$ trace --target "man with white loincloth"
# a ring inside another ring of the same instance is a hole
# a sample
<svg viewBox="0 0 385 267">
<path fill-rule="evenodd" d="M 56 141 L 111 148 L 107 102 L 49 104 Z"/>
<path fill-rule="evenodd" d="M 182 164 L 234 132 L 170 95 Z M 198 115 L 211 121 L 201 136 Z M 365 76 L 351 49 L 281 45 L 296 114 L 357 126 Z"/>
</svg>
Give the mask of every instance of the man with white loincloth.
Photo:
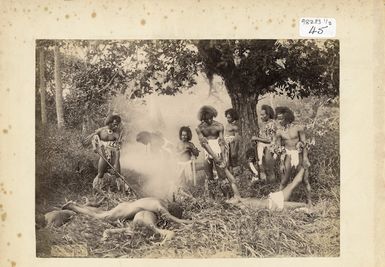
<svg viewBox="0 0 385 267">
<path fill-rule="evenodd" d="M 297 174 L 300 168 L 304 167 L 303 180 L 306 187 L 307 200 L 309 205 L 311 205 L 311 197 L 310 195 L 311 189 L 308 177 L 308 169 L 310 165 L 307 154 L 306 139 L 303 126 L 293 124 L 294 118 L 293 112 L 287 107 L 277 107 L 276 109 L 277 121 L 279 125 L 275 139 L 275 145 L 277 146 L 277 150 L 281 155 L 281 180 L 280 189 L 283 189 L 292 177 Z"/>
<path fill-rule="evenodd" d="M 196 129 L 197 134 L 201 145 L 205 150 L 205 160 L 204 165 L 205 171 L 208 181 L 208 189 L 210 197 L 214 198 L 214 191 L 216 186 L 216 182 L 214 178 L 213 169 L 215 167 L 222 184 L 223 186 L 225 181 L 229 182 L 235 198 L 230 201 L 237 201 L 241 198 L 237 187 L 235 183 L 235 179 L 228 169 L 225 156 L 226 154 L 226 144 L 224 138 L 224 128 L 222 124 L 214 120 L 217 115 L 216 109 L 210 106 L 203 106 L 199 111 L 198 118 L 201 122 Z M 230 196 L 228 189 L 222 186 L 222 190 L 226 198 Z"/>
</svg>

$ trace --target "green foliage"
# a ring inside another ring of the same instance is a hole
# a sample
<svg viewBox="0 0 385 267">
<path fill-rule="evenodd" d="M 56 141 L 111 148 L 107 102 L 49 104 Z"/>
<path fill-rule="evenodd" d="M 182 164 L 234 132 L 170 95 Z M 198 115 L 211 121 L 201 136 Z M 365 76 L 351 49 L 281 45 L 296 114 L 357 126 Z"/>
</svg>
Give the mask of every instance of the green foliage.
<svg viewBox="0 0 385 267">
<path fill-rule="evenodd" d="M 40 192 L 55 194 L 60 190 L 78 190 L 83 188 L 86 192 L 97 172 L 94 163 L 97 159 L 90 151 L 82 147 L 80 143 L 81 137 L 77 131 L 71 130 L 58 130 L 52 125 L 45 130 L 36 130 L 36 194 L 42 196 Z M 50 197 L 45 194 L 44 197 Z"/>
<path fill-rule="evenodd" d="M 285 93 L 291 97 L 305 97 L 311 95 L 322 95 L 335 96 L 339 93 L 339 42 L 334 40 L 319 41 L 313 40 L 289 40 L 285 41 L 271 40 L 201 40 L 197 45 L 203 64 L 203 69 L 209 78 L 214 74 L 221 76 L 227 85 L 230 95 L 238 93 L 263 95 L 268 92 Z"/>
<path fill-rule="evenodd" d="M 123 94 L 130 99 L 152 93 L 174 95 L 184 88 L 188 88 L 196 84 L 195 79 L 199 64 L 196 50 L 189 40 L 127 41 L 72 41 L 68 40 L 50 41 L 37 41 L 37 48 L 45 50 L 45 72 L 46 88 L 49 93 L 47 98 L 53 98 L 54 78 L 54 64 L 52 47 L 56 45 L 60 47 L 62 58 L 62 69 L 61 75 L 65 96 L 64 100 L 65 118 L 68 126 L 75 127 L 82 121 L 85 111 L 93 119 L 101 115 L 102 111 L 111 111 L 111 107 L 107 107 L 112 98 L 118 94 Z"/>
</svg>

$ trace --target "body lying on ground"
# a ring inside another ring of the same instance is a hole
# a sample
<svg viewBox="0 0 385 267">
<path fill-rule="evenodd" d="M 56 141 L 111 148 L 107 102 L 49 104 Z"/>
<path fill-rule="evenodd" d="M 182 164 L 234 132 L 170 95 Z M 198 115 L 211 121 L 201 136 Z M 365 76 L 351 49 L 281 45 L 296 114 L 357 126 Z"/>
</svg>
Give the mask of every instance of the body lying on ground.
<svg viewBox="0 0 385 267">
<path fill-rule="evenodd" d="M 183 212 L 177 204 L 173 203 L 167 204 L 166 202 L 156 198 L 149 197 L 147 198 L 143 198 L 130 202 L 122 202 L 110 210 L 106 211 L 99 208 L 86 206 L 82 206 L 72 202 L 66 204 L 61 208 L 64 210 L 71 210 L 77 213 L 85 214 L 95 218 L 112 222 L 118 220 L 131 220 L 134 225 L 136 224 L 143 225 L 152 229 L 155 233 L 159 233 L 164 238 L 163 242 L 171 238 L 175 235 L 172 231 L 161 229 L 157 227 L 158 216 L 170 221 L 183 224 L 188 224 L 193 222 L 190 220 L 185 220 L 180 218 Z M 130 226 L 126 228 L 116 229 L 109 229 L 105 231 L 104 238 L 108 237 L 109 233 L 124 232 L 130 232 L 132 228 Z"/>
<path fill-rule="evenodd" d="M 239 202 L 234 204 L 242 208 L 261 209 L 267 208 L 271 210 L 282 210 L 285 208 L 298 208 L 305 207 L 306 203 L 294 202 L 289 201 L 293 191 L 303 180 L 304 168 L 300 168 L 297 174 L 291 183 L 289 183 L 286 187 L 281 190 L 277 192 L 271 193 L 267 199 L 247 198 L 241 198 Z"/>
</svg>

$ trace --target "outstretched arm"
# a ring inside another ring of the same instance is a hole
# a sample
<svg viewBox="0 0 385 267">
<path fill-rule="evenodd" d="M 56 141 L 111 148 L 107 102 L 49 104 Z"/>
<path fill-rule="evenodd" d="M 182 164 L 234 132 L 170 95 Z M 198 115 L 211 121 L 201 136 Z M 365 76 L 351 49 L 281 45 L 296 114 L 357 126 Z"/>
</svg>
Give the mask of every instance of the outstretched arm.
<svg viewBox="0 0 385 267">
<path fill-rule="evenodd" d="M 92 133 L 84 138 L 83 139 L 81 142 L 83 146 L 87 146 L 91 143 L 91 139 L 92 139 L 94 135 L 99 134 L 100 131 L 106 127 L 101 127 L 103 128 L 100 128 L 96 130 Z"/>
<path fill-rule="evenodd" d="M 253 136 L 252 139 L 252 141 L 260 142 L 268 144 L 272 143 L 271 142 L 271 140 L 266 138 L 256 137 L 258 136 Z"/>
<path fill-rule="evenodd" d="M 180 219 L 172 215 L 165 209 L 161 209 L 160 212 L 161 216 L 167 220 L 175 222 L 181 224 L 190 224 L 194 222 L 192 220 L 188 220 Z"/>
</svg>

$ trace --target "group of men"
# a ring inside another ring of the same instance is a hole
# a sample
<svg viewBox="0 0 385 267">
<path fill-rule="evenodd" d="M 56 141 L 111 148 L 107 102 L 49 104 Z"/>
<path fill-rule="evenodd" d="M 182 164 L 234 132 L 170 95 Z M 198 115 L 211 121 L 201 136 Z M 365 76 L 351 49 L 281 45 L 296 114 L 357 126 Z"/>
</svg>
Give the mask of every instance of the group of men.
<svg viewBox="0 0 385 267">
<path fill-rule="evenodd" d="M 255 209 L 266 208 L 273 210 L 281 210 L 285 208 L 291 208 L 304 207 L 305 203 L 289 202 L 290 197 L 294 189 L 302 182 L 306 184 L 308 205 L 311 205 L 310 190 L 308 175 L 308 169 L 310 165 L 307 155 L 306 141 L 303 127 L 294 124 L 294 114 L 288 107 L 278 107 L 275 111 L 269 106 L 263 105 L 260 112 L 262 123 L 259 134 L 252 138 L 250 143 L 255 144 L 257 153 L 254 147 L 246 153 L 251 171 L 263 181 L 275 176 L 275 162 L 279 162 L 279 174 L 281 178 L 279 191 L 271 193 L 267 199 L 247 198 L 241 198 L 232 169 L 240 163 L 238 155 L 241 138 L 237 112 L 233 109 L 226 110 L 227 124 L 224 125 L 214 119 L 218 114 L 215 108 L 208 106 L 202 106 L 198 113 L 199 124 L 195 130 L 205 155 L 204 166 L 210 196 L 214 198 L 215 187 L 220 186 L 224 195 L 228 197 L 228 202 L 242 207 L 251 207 Z M 98 208 L 78 205 L 74 203 L 66 204 L 63 209 L 85 214 L 104 220 L 127 219 L 133 219 L 135 223 L 143 224 L 150 227 L 156 232 L 169 237 L 174 234 L 167 231 L 163 231 L 156 227 L 157 216 L 162 216 L 177 223 L 191 223 L 191 221 L 181 219 L 182 213 L 172 215 L 174 209 L 170 208 L 170 204 L 155 198 L 142 198 L 135 201 L 121 203 L 110 211 L 104 211 Z M 105 126 L 97 130 L 88 137 L 92 142 L 94 151 L 99 154 L 98 173 L 93 182 L 93 187 L 99 189 L 104 174 L 109 166 L 115 173 L 120 174 L 120 147 L 122 140 L 121 118 L 117 115 L 112 115 L 107 118 Z M 200 152 L 191 141 L 192 133 L 189 127 L 183 126 L 179 132 L 180 143 L 176 147 L 177 156 L 187 163 L 192 156 L 197 157 Z M 214 171 L 215 169 L 219 179 L 215 179 Z"/>
<path fill-rule="evenodd" d="M 311 189 L 308 177 L 308 168 L 310 165 L 307 155 L 307 145 L 304 128 L 298 125 L 294 124 L 294 114 L 288 107 L 278 107 L 275 112 L 269 105 L 263 105 L 260 112 L 262 124 L 258 135 L 251 138 L 253 144 L 247 152 L 248 165 L 256 178 L 255 180 L 275 180 L 277 159 L 280 167 L 278 174 L 280 177 L 280 192 L 284 189 L 292 178 L 299 174 L 306 186 L 307 198 L 308 204 L 311 205 L 310 189 Z M 213 171 L 214 167 L 219 177 L 220 183 L 228 181 L 230 183 L 234 202 L 238 202 L 241 198 L 234 177 L 232 173 L 232 169 L 239 164 L 239 146 L 241 139 L 238 122 L 239 117 L 237 113 L 234 109 L 229 109 L 224 112 L 228 123 L 224 125 L 214 119 L 217 115 L 217 111 L 212 106 L 203 106 L 198 113 L 198 117 L 201 122 L 198 126 L 196 130 L 200 143 L 205 151 L 205 170 L 208 181 L 209 192 L 214 192 L 213 188 L 217 186 L 217 182 L 214 178 Z"/>
<path fill-rule="evenodd" d="M 199 124 L 196 129 L 197 136 L 205 155 L 204 168 L 207 180 L 207 186 L 210 197 L 214 198 L 215 189 L 219 186 L 226 197 L 236 202 L 241 198 L 233 173 L 233 167 L 238 166 L 240 162 L 239 155 L 239 149 L 241 141 L 252 144 L 246 153 L 249 168 L 254 175 L 254 180 L 275 181 L 276 175 L 280 177 L 280 189 L 281 191 L 300 170 L 304 168 L 303 179 L 306 189 L 308 204 L 312 204 L 310 194 L 311 189 L 308 176 L 308 169 L 310 165 L 307 155 L 308 151 L 306 139 L 303 127 L 294 123 L 294 114 L 288 107 L 277 107 L 275 111 L 269 105 L 262 105 L 260 112 L 261 123 L 259 133 L 249 140 L 241 140 L 240 129 L 238 124 L 239 116 L 233 108 L 224 111 L 228 122 L 224 125 L 215 119 L 218 114 L 216 109 L 211 106 L 202 106 L 198 113 Z M 101 189 L 102 179 L 109 166 L 116 173 L 120 174 L 120 149 L 123 131 L 121 125 L 121 118 L 117 115 L 111 115 L 106 119 L 104 127 L 98 129 L 87 138 L 92 140 L 94 151 L 99 154 L 98 173 L 93 182 L 94 189 Z M 191 176 L 190 159 L 199 155 L 199 151 L 191 141 L 192 133 L 189 127 L 184 126 L 180 128 L 179 135 L 180 142 L 176 145 L 176 153 L 180 160 L 181 175 Z M 144 137 L 137 135 L 137 141 L 143 142 Z M 276 165 L 280 166 L 277 171 Z"/>
</svg>

